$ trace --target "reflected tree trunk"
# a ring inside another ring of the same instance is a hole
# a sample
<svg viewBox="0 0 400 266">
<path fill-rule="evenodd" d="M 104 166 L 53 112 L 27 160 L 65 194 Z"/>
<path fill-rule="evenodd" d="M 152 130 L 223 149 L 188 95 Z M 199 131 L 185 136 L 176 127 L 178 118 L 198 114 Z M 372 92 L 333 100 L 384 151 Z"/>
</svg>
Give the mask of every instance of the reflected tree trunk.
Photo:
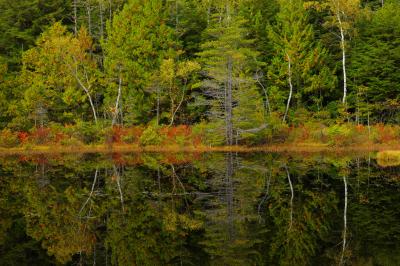
<svg viewBox="0 0 400 266">
<path fill-rule="evenodd" d="M 123 212 L 125 211 L 124 205 L 124 201 L 123 194 L 121 186 L 121 177 L 120 173 L 115 165 L 113 166 L 114 170 L 114 176 L 116 179 L 118 189 L 120 196 L 120 200 Z"/>
<path fill-rule="evenodd" d="M 347 242 L 347 212 L 348 196 L 347 181 L 347 177 L 345 176 L 343 176 L 344 188 L 344 201 L 343 221 L 344 225 L 343 230 L 343 234 L 342 249 L 340 261 L 340 265 L 344 265 L 345 261 L 345 251 Z"/>
<path fill-rule="evenodd" d="M 289 184 L 291 192 L 290 207 L 290 221 L 289 230 L 291 230 L 293 222 L 293 205 L 294 193 L 293 186 L 291 180 L 290 174 L 287 165 L 285 165 L 285 168 Z"/>
<path fill-rule="evenodd" d="M 231 152 L 226 154 L 226 168 L 225 183 L 227 211 L 229 231 L 229 238 L 231 241 L 234 237 L 234 204 L 233 197 L 234 191 L 233 180 L 232 180 L 234 172 L 234 163 L 233 152 L 232 154 Z"/>
<path fill-rule="evenodd" d="M 98 172 L 98 168 L 96 168 L 95 174 L 91 189 L 90 193 L 87 199 L 83 205 L 82 206 L 79 212 L 79 216 L 80 215 L 90 200 L 93 194 L 95 186 L 97 182 Z"/>
</svg>

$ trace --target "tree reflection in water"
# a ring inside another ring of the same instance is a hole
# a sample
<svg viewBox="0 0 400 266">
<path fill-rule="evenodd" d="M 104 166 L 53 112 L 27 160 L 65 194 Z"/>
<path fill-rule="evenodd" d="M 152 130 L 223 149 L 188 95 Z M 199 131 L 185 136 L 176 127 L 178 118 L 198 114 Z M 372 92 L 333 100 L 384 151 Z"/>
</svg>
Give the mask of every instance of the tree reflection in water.
<svg viewBox="0 0 400 266">
<path fill-rule="evenodd" d="M 15 156 L 0 158 L 0 265 L 50 264 L 148 265 L 333 265 L 374 264 L 395 265 L 400 259 L 400 192 L 400 168 L 396 166 L 380 168 L 369 154 L 359 157 L 353 156 L 315 155 L 311 156 L 268 154 L 205 153 L 201 154 L 115 154 L 111 156 L 98 154 L 87 155 Z"/>
</svg>

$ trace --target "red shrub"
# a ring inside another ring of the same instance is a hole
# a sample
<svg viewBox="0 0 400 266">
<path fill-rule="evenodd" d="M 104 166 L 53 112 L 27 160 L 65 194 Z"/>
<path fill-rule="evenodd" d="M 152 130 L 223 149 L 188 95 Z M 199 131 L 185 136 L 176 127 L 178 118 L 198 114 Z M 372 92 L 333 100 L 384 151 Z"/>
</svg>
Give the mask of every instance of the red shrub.
<svg viewBox="0 0 400 266">
<path fill-rule="evenodd" d="M 18 135 L 19 142 L 23 144 L 27 142 L 29 137 L 29 134 L 26 132 L 19 132 Z"/>
<path fill-rule="evenodd" d="M 115 143 L 121 143 L 122 141 L 122 137 L 124 136 L 125 132 L 124 128 L 123 128 L 119 126 L 114 126 L 112 129 L 112 142 Z"/>
<path fill-rule="evenodd" d="M 32 135 L 31 135 L 35 143 L 39 144 L 43 144 L 48 142 L 49 141 L 50 131 L 52 131 L 48 128 L 38 128 L 32 132 Z"/>
</svg>

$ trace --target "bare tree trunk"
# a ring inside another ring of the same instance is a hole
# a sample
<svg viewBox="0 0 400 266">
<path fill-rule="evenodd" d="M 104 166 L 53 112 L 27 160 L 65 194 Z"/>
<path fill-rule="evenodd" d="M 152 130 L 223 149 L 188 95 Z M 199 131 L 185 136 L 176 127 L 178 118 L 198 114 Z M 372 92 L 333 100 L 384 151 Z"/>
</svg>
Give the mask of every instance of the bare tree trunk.
<svg viewBox="0 0 400 266">
<path fill-rule="evenodd" d="M 342 59 L 343 79 L 343 96 L 342 103 L 344 104 L 346 103 L 347 91 L 347 83 L 346 64 L 346 59 L 345 40 L 345 35 L 341 19 L 340 14 L 340 10 L 338 10 L 337 13 L 337 19 L 339 24 L 340 36 L 340 44 L 342 52 Z"/>
<path fill-rule="evenodd" d="M 78 27 L 77 16 L 77 0 L 74 0 L 73 3 L 73 8 L 74 16 L 73 14 L 74 28 L 74 35 L 77 36 Z"/>
<path fill-rule="evenodd" d="M 291 63 L 291 59 L 289 55 L 289 54 L 286 53 L 288 60 L 288 81 L 290 89 L 289 96 L 287 102 L 287 104 L 283 120 L 283 122 L 285 122 L 288 114 L 289 109 L 292 96 L 293 92 L 292 78 Z"/>
<path fill-rule="evenodd" d="M 171 121 L 170 122 L 170 126 L 172 126 L 174 122 L 174 119 L 178 110 L 179 110 L 184 100 L 185 92 L 183 92 L 182 97 L 177 107 L 172 113 Z"/>
<path fill-rule="evenodd" d="M 81 213 L 84 209 L 87 204 L 91 198 L 93 194 L 95 185 L 97 181 L 98 171 L 97 167 L 96 169 L 94 179 L 92 184 L 91 191 L 87 199 L 83 205 L 82 206 L 79 212 L 80 215 Z"/>
<path fill-rule="evenodd" d="M 119 73 L 119 78 L 118 93 L 115 106 L 113 118 L 112 122 L 112 126 L 114 126 L 118 117 L 119 109 L 119 103 L 121 95 L 122 85 L 122 80 L 121 73 Z M 120 70 L 119 70 L 120 72 L 122 71 Z"/>
<path fill-rule="evenodd" d="M 157 84 L 157 126 L 159 126 L 160 118 L 160 88 Z"/>
<path fill-rule="evenodd" d="M 91 96 L 89 91 L 90 89 L 90 84 L 87 88 L 79 78 L 76 69 L 75 73 L 75 77 L 77 81 L 80 86 L 85 92 L 89 100 L 90 105 L 92 110 L 95 122 L 97 125 L 97 113 Z M 86 79 L 88 79 L 87 74 L 86 75 Z"/>
<path fill-rule="evenodd" d="M 384 4 L 384 0 L 381 0 L 381 5 L 383 8 Z"/>
<path fill-rule="evenodd" d="M 113 166 L 114 170 L 114 175 L 116 178 L 117 185 L 120 195 L 120 200 L 123 212 L 125 211 L 124 207 L 124 203 L 123 194 L 121 186 L 121 176 L 116 166 L 115 165 Z"/>
<path fill-rule="evenodd" d="M 233 240 L 234 238 L 234 205 L 234 191 L 233 180 L 232 180 L 234 172 L 233 158 L 233 154 L 231 152 L 227 154 L 226 155 L 226 172 L 225 181 L 226 197 L 228 222 L 229 240 Z"/>
<path fill-rule="evenodd" d="M 88 18 L 87 16 L 88 22 L 88 32 L 91 37 L 92 35 L 92 27 L 91 23 L 92 25 L 91 18 L 91 9 L 90 0 L 87 0 L 86 3 L 87 14 Z"/>
<path fill-rule="evenodd" d="M 104 16 L 103 18 L 104 8 L 103 3 L 101 0 L 99 3 L 99 8 L 100 24 L 100 39 L 103 39 L 104 35 Z"/>
<path fill-rule="evenodd" d="M 266 88 L 260 80 L 261 79 L 257 76 L 256 80 L 259 85 L 260 85 L 263 90 L 265 97 L 265 109 L 269 112 L 267 113 L 271 114 L 270 104 L 269 101 L 268 92 Z"/>
<path fill-rule="evenodd" d="M 289 230 L 291 230 L 293 222 L 293 205 L 294 193 L 293 186 L 291 180 L 289 171 L 287 165 L 285 165 L 285 168 L 288 180 L 290 187 L 291 192 L 290 207 L 291 208 L 290 213 L 290 221 Z"/>
<path fill-rule="evenodd" d="M 343 232 L 343 239 L 342 252 L 340 261 L 340 265 L 344 265 L 344 260 L 346 244 L 347 228 L 347 209 L 348 199 L 347 180 L 345 175 L 343 178 L 344 183 L 345 195 L 344 209 L 343 216 L 344 227 Z"/>
<path fill-rule="evenodd" d="M 112 20 L 112 0 L 109 0 L 109 19 L 111 23 Z"/>
</svg>

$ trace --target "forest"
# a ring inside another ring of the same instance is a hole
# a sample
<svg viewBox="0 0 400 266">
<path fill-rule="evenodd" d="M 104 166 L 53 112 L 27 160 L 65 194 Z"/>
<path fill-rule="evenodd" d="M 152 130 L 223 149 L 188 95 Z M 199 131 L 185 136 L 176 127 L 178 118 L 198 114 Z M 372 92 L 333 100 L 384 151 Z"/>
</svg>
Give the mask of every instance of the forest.
<svg viewBox="0 0 400 266">
<path fill-rule="evenodd" d="M 149 145 L 206 146 L 221 145 L 257 145 L 298 142 L 334 145 L 398 143 L 400 136 L 400 0 L 392 0 L 120 0 L 0 0 L 0 148 L 29 147 L 33 145 L 53 145 L 76 146 L 88 144 L 115 143 L 144 146 Z"/>
</svg>

